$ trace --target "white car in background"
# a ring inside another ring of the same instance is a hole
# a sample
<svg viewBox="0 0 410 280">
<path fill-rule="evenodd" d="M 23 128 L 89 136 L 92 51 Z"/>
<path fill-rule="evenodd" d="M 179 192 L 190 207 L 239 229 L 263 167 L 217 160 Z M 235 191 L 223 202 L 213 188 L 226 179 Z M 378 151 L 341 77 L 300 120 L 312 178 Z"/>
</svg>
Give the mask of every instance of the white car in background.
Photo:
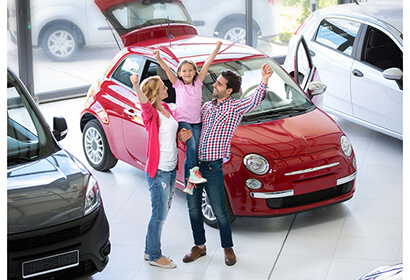
<svg viewBox="0 0 410 280">
<path fill-rule="evenodd" d="M 47 56 L 56 61 L 68 61 L 75 58 L 77 51 L 83 46 L 92 47 L 99 46 L 115 46 L 116 42 L 110 26 L 97 7 L 93 0 L 31 0 L 31 17 L 32 43 L 33 47 L 41 47 Z M 245 0 L 226 0 L 222 1 L 216 0 L 201 1 L 193 0 L 182 0 L 188 11 L 182 11 L 187 17 L 191 16 L 200 35 L 215 36 L 246 44 L 246 31 Z M 274 0 L 259 0 L 253 2 L 253 46 L 257 45 L 258 39 L 268 39 L 280 34 L 282 27 L 279 13 L 274 9 Z M 16 17 L 14 0 L 8 0 L 8 30 L 14 43 L 17 43 Z M 121 39 L 116 37 L 118 43 L 122 44 Z"/>
<path fill-rule="evenodd" d="M 182 0 L 182 2 L 187 9 L 200 35 L 213 36 L 219 37 L 244 44 L 246 44 L 246 0 L 208 0 L 204 1 L 192 0 Z M 274 4 L 275 0 L 254 0 L 252 5 L 253 23 L 253 27 L 252 46 L 256 48 L 258 39 L 267 40 L 279 35 L 282 30 L 282 23 L 280 14 Z"/>
<path fill-rule="evenodd" d="M 83 46 L 115 46 L 115 40 L 110 27 L 93 0 L 31 0 L 31 20 L 32 42 L 33 47 L 41 47 L 47 56 L 52 59 L 58 61 L 65 61 L 73 59 L 79 49 Z M 8 0 L 8 28 L 13 42 L 17 42 L 15 2 L 11 0 Z"/>
<path fill-rule="evenodd" d="M 403 139 L 403 2 L 344 4 L 318 10 L 302 23 L 289 43 L 288 53 L 283 67 L 302 84 L 306 82 L 305 67 L 307 59 L 303 57 L 304 52 L 300 43 L 302 36 L 307 44 L 313 62 L 320 74 L 321 81 L 328 87 L 323 98 L 324 110 L 333 114 L 364 126 L 399 139 Z"/>
</svg>

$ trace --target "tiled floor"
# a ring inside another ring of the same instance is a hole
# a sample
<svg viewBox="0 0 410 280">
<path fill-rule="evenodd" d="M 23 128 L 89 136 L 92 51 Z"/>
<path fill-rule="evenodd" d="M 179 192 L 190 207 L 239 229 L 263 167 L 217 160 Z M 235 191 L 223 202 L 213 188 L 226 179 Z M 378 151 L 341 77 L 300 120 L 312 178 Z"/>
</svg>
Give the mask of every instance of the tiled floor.
<svg viewBox="0 0 410 280">
<path fill-rule="evenodd" d="M 40 108 L 50 125 L 53 116 L 60 115 L 66 118 L 70 130 L 67 138 L 59 143 L 87 165 L 98 180 L 102 191 L 104 206 L 110 223 L 112 250 L 109 263 L 105 270 L 88 279 L 99 280 L 114 279 L 128 280 L 153 279 L 179 280 L 190 279 L 214 280 L 222 279 L 249 280 L 342 280 L 359 279 L 362 275 L 376 267 L 403 262 L 403 205 L 402 201 L 403 179 L 403 152 L 402 141 L 375 132 L 343 120 L 337 120 L 352 142 L 357 156 L 359 170 L 356 185 L 357 191 L 352 199 L 344 203 L 304 213 L 274 218 L 239 218 L 232 225 L 233 235 L 238 262 L 234 267 L 227 267 L 223 261 L 223 252 L 220 247 L 218 231 L 206 226 L 208 255 L 190 264 L 184 264 L 181 259 L 189 250 L 193 244 L 189 221 L 185 195 L 182 191 L 177 190 L 174 197 L 172 207 L 163 231 L 162 245 L 163 253 L 172 257 L 179 267 L 173 270 L 167 270 L 151 267 L 143 259 L 143 250 L 147 225 L 150 215 L 150 204 L 149 193 L 143 172 L 120 161 L 110 172 L 97 172 L 89 167 L 83 154 L 79 126 L 79 115 L 84 103 L 85 97 L 52 103 L 41 104 Z"/>
</svg>

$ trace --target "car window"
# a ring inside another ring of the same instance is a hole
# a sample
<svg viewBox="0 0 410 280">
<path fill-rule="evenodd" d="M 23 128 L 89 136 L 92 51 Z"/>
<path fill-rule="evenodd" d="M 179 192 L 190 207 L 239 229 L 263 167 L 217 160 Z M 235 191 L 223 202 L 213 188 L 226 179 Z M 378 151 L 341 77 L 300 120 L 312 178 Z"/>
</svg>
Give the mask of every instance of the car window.
<svg viewBox="0 0 410 280">
<path fill-rule="evenodd" d="M 165 71 L 165 70 L 162 69 L 158 63 L 151 60 L 146 60 L 146 62 L 140 81 L 141 82 L 145 79 L 151 76 L 159 76 L 162 80 L 167 88 L 168 97 L 163 100 L 165 102 L 169 104 L 177 102 L 176 101 L 176 99 L 175 90 Z M 172 105 L 171 108 L 174 108 L 174 105 Z"/>
<path fill-rule="evenodd" d="M 381 31 L 376 28 L 369 26 L 366 36 L 365 42 L 365 46 L 363 49 L 362 60 L 370 64 L 383 70 L 393 67 L 403 69 L 403 54 L 400 49 L 388 35 Z"/>
<path fill-rule="evenodd" d="M 125 3 L 118 8 L 114 9 L 112 13 L 116 19 L 121 25 L 123 28 L 128 29 L 149 25 L 165 23 L 168 21 L 173 22 L 181 22 L 186 23 L 188 20 L 184 12 L 181 8 L 180 4 L 176 2 L 164 3 L 151 3 L 147 4 L 143 1 L 142 3 L 132 2 Z"/>
<path fill-rule="evenodd" d="M 355 38 L 356 38 L 358 31 L 360 27 L 360 23 L 355 21 L 345 19 L 333 18 L 329 18 L 323 20 L 320 24 L 317 32 L 315 40 L 318 42 L 348 55 L 351 55 Z"/>
<path fill-rule="evenodd" d="M 12 166 L 23 163 L 33 161 L 46 156 L 52 152 L 57 148 L 55 142 L 52 138 L 51 134 L 48 130 L 48 127 L 44 126 L 40 120 L 34 107 L 34 102 L 30 102 L 23 92 L 18 83 L 14 81 L 8 81 L 7 94 L 7 144 L 8 166 Z"/>
<path fill-rule="evenodd" d="M 142 61 L 143 60 L 141 56 L 132 55 L 125 58 L 118 67 L 113 74 L 112 77 L 113 78 L 118 81 L 131 88 L 133 88 L 132 84 L 130 80 L 131 75 L 140 73 L 139 72 L 139 71 Z"/>
<path fill-rule="evenodd" d="M 253 111 L 244 115 L 249 117 L 253 115 L 260 115 L 266 113 L 273 113 L 284 110 L 299 110 L 299 112 L 303 112 L 309 109 L 313 109 L 314 105 L 309 101 L 304 93 L 291 77 L 278 65 L 268 58 L 261 58 L 257 59 L 249 59 L 216 64 L 211 65 L 208 73 L 203 83 L 202 90 L 204 102 L 209 101 L 213 98 L 213 86 L 219 75 L 222 70 L 229 69 L 242 76 L 242 84 L 241 91 L 232 95 L 233 99 L 242 99 L 252 96 L 260 82 L 261 78 L 261 65 L 268 63 L 275 72 L 269 80 L 267 95 L 259 106 Z"/>
</svg>

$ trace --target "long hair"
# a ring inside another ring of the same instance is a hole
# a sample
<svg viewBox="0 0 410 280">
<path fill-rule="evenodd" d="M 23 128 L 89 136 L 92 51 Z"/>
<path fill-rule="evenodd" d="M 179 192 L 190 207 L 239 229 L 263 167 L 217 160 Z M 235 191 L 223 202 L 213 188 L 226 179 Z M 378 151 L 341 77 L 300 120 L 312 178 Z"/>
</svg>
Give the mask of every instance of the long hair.
<svg viewBox="0 0 410 280">
<path fill-rule="evenodd" d="M 159 91 L 159 89 L 161 78 L 158 76 L 151 76 L 143 80 L 140 86 L 142 91 L 147 97 L 152 105 L 157 109 L 159 109 L 160 108 L 156 108 L 156 102 Z"/>
<path fill-rule="evenodd" d="M 184 59 L 186 60 L 181 61 L 178 66 L 177 69 L 177 78 L 183 82 L 182 76 L 181 78 L 179 75 L 179 74 L 181 71 L 183 65 L 188 64 L 192 65 L 195 72 L 195 74 L 192 81 L 192 85 L 194 85 L 194 82 L 197 76 L 198 76 L 198 72 L 197 67 L 194 61 L 188 59 Z"/>
</svg>

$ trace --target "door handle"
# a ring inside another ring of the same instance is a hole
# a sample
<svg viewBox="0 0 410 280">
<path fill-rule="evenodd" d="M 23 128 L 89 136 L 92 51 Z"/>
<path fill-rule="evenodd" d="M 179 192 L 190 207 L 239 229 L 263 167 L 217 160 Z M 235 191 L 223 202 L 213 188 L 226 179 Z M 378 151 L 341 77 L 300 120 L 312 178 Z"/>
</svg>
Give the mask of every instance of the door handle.
<svg viewBox="0 0 410 280">
<path fill-rule="evenodd" d="M 315 56 L 315 52 L 311 50 L 310 49 L 310 54 L 313 58 Z"/>
<path fill-rule="evenodd" d="M 128 115 L 134 118 L 135 117 L 139 116 L 137 115 L 139 114 L 135 113 L 133 109 L 124 109 L 124 112 Z"/>
<path fill-rule="evenodd" d="M 354 76 L 359 77 L 363 77 L 364 75 L 362 72 L 356 69 L 355 68 L 352 72 Z"/>
</svg>

